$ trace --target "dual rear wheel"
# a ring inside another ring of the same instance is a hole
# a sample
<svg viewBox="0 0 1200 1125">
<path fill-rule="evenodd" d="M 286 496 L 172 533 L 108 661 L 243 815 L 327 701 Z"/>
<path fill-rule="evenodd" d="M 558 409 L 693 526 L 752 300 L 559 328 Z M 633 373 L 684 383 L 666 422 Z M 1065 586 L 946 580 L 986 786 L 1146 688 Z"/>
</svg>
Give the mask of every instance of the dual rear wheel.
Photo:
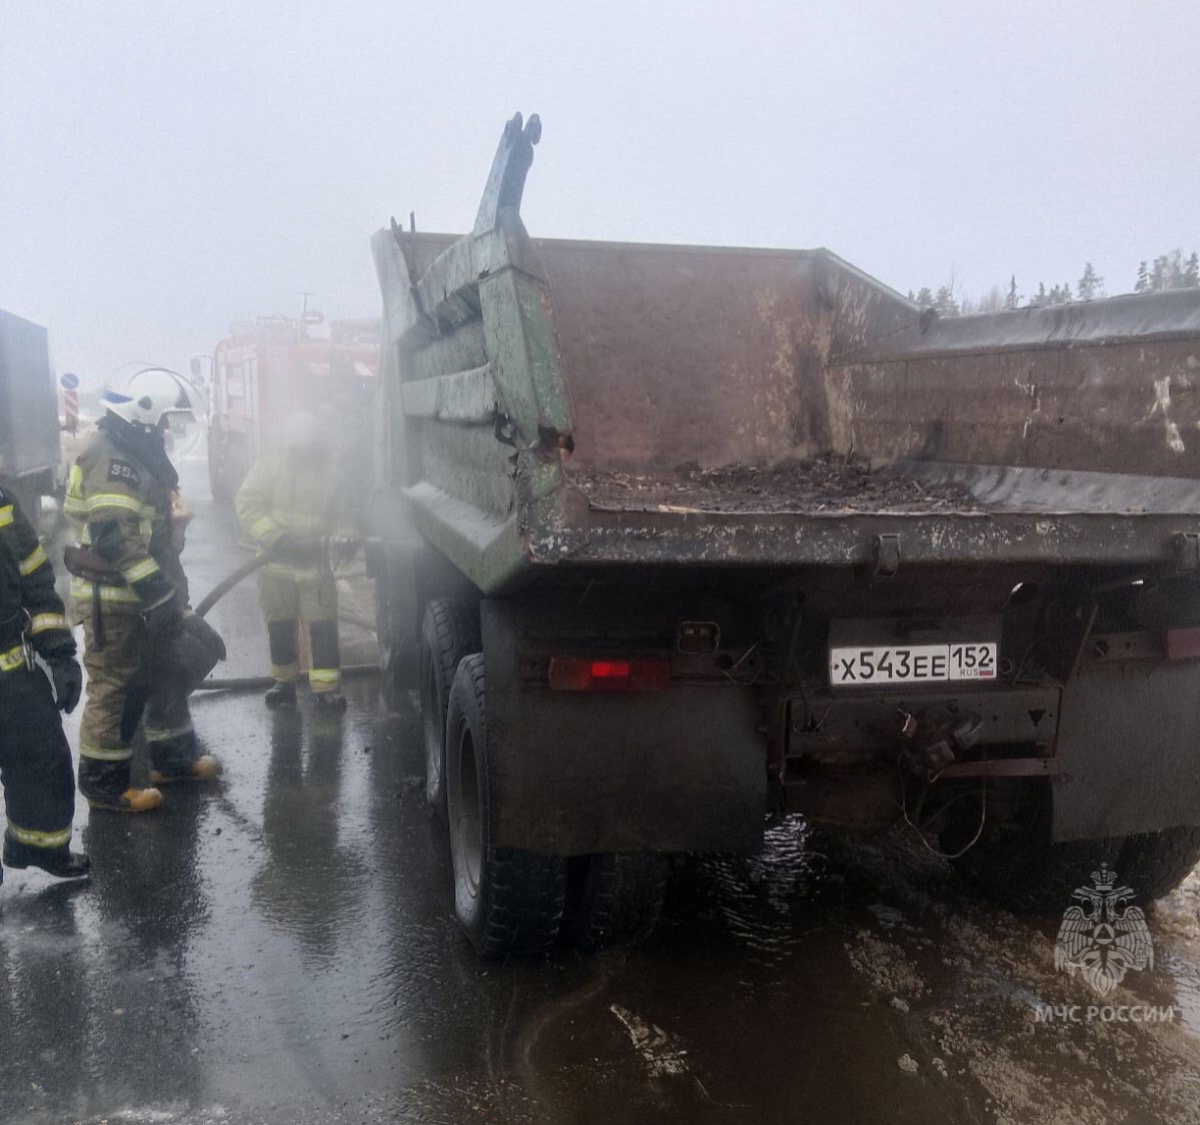
<svg viewBox="0 0 1200 1125">
<path fill-rule="evenodd" d="M 1010 797 L 1013 813 L 1007 821 L 986 831 L 978 842 L 953 861 L 960 875 L 983 895 L 1017 913 L 1045 914 L 1061 912 L 1071 902 L 1074 889 L 1087 882 L 1091 873 L 1103 863 L 1115 871 L 1143 903 L 1159 899 L 1176 888 L 1200 861 L 1200 828 L 1189 827 L 1090 841 L 1052 842 L 1052 791 L 1047 783 L 1021 783 Z M 969 805 L 958 822 L 942 835 L 942 848 L 957 853 L 973 831 L 972 823 L 980 813 Z"/>
<path fill-rule="evenodd" d="M 655 854 L 606 854 L 568 858 L 496 846 L 492 830 L 492 793 L 493 759 L 487 721 L 485 672 L 475 608 L 464 601 L 436 600 L 427 605 L 421 633 L 420 670 L 426 765 L 426 794 L 433 811 L 447 819 L 453 868 L 455 915 L 480 955 L 491 958 L 545 954 L 560 940 L 586 950 L 638 944 L 649 936 L 661 912 L 668 874 L 668 858 Z"/>
</svg>

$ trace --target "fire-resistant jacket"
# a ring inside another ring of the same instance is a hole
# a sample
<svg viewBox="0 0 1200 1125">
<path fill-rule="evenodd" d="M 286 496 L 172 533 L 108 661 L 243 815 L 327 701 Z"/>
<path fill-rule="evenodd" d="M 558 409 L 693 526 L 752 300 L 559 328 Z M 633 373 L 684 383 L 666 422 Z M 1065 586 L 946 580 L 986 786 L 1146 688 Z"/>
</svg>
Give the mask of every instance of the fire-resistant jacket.
<svg viewBox="0 0 1200 1125">
<path fill-rule="evenodd" d="M 120 424 L 104 420 L 81 454 L 70 472 L 64 510 L 79 543 L 111 568 L 114 581 L 96 583 L 73 575 L 71 584 L 72 614 L 79 621 L 90 611 L 97 595 L 104 611 L 133 614 L 144 612 L 176 597 L 181 610 L 187 605 L 187 584 L 171 530 L 172 498 L 179 481 L 164 451 L 154 446 L 155 438 L 123 433 Z"/>
<path fill-rule="evenodd" d="M 36 652 L 48 659 L 74 655 L 76 646 L 68 627 L 63 605 L 55 590 L 52 567 L 35 531 L 10 493 L 0 487 L 0 672 L 10 671 L 24 663 L 21 639 L 27 636 Z"/>
<path fill-rule="evenodd" d="M 235 504 L 239 521 L 245 533 L 263 548 L 270 549 L 284 534 L 299 539 L 315 539 L 335 534 L 349 526 L 349 521 L 339 502 L 341 495 L 333 456 L 316 462 L 286 452 L 263 457 L 254 465 L 236 495 Z M 266 564 L 266 571 L 290 575 L 299 578 L 312 577 L 329 565 L 312 552 L 307 560 L 283 559 Z"/>
</svg>

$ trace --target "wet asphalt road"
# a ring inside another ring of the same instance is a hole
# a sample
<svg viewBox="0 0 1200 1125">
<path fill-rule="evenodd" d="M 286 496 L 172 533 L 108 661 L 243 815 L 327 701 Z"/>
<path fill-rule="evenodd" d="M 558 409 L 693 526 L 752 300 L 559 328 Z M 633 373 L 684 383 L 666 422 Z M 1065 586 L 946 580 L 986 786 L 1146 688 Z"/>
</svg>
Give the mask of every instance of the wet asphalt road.
<svg viewBox="0 0 1200 1125">
<path fill-rule="evenodd" d="M 1094 1003 L 1086 985 L 1053 971 L 1054 920 L 1022 921 L 966 898 L 943 865 L 900 836 L 854 841 L 812 834 L 796 819 L 774 828 L 762 857 L 689 861 L 677 873 L 663 926 L 644 950 L 585 957 L 566 952 L 546 962 L 481 965 L 457 932 L 451 910 L 448 845 L 424 806 L 416 702 L 389 716 L 371 680 L 355 680 L 343 719 L 266 712 L 257 693 L 198 697 L 193 711 L 202 740 L 227 763 L 226 781 L 211 791 L 171 791 L 162 814 L 131 819 L 79 810 L 78 827 L 96 870 L 89 884 L 62 886 L 39 873 L 10 872 L 0 894 L 0 1122 L 258 1123 L 455 1122 L 1019 1122 L 1200 1121 L 1200 928 L 1195 917 L 1200 886 L 1193 884 L 1154 915 L 1156 970 L 1131 977 L 1109 1002 L 1179 1007 L 1179 1019 L 1161 1026 L 1033 1023 L 1033 1003 Z M 229 516 L 208 504 L 200 464 L 184 471 L 197 514 L 187 554 L 195 601 L 241 558 Z M 252 584 L 231 594 L 211 616 L 230 643 L 225 675 L 261 674 L 267 657 Z"/>
</svg>

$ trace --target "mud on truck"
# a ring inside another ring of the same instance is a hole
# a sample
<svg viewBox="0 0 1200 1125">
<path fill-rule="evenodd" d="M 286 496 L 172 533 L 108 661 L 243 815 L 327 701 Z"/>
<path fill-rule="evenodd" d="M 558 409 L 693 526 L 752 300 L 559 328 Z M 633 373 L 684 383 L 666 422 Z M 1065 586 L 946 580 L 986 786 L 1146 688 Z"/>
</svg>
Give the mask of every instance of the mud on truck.
<svg viewBox="0 0 1200 1125">
<path fill-rule="evenodd" d="M 827 252 L 532 239 L 519 210 L 541 123 L 516 116 L 505 128 L 472 230 L 462 237 L 383 229 L 372 242 L 385 309 L 377 444 L 379 533 L 388 544 L 372 552 L 386 690 L 420 684 L 429 803 L 448 820 L 458 920 L 483 955 L 539 952 L 564 939 L 586 947 L 637 941 L 655 925 L 671 854 L 756 850 L 769 816 L 796 810 L 818 825 L 874 830 L 906 819 L 974 885 L 1011 909 L 1059 910 L 1085 875 L 1105 860 L 1145 899 L 1172 889 L 1200 856 L 1200 292 L 1182 291 L 943 319 Z"/>
</svg>

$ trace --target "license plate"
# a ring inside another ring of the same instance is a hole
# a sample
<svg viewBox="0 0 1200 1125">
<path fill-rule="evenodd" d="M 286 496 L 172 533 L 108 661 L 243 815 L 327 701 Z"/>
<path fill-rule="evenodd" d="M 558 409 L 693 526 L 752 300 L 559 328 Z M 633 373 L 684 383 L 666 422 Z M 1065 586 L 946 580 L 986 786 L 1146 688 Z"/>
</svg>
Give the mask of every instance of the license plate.
<svg viewBox="0 0 1200 1125">
<path fill-rule="evenodd" d="M 959 681 L 990 681 L 996 679 L 997 647 L 996 643 L 952 643 L 905 646 L 864 647 L 860 646 L 830 648 L 829 671 L 831 686 L 873 686 L 893 684 L 929 683 Z"/>
</svg>

